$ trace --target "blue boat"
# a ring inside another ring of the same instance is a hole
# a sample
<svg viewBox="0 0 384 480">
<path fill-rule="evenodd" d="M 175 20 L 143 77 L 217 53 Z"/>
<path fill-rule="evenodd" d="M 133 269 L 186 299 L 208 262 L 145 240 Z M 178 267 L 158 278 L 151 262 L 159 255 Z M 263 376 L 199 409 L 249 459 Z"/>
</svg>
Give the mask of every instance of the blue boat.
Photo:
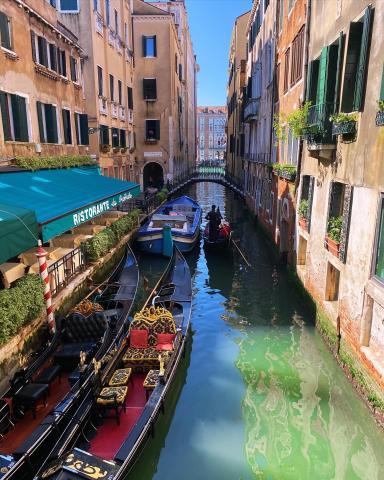
<svg viewBox="0 0 384 480">
<path fill-rule="evenodd" d="M 192 250 L 196 244 L 199 238 L 202 215 L 202 209 L 198 203 L 187 196 L 182 196 L 176 199 L 168 201 L 158 208 L 145 224 L 139 229 L 137 239 L 137 246 L 142 251 L 158 254 L 162 254 L 167 256 L 172 253 L 172 242 L 176 245 L 181 252 L 188 252 Z"/>
</svg>

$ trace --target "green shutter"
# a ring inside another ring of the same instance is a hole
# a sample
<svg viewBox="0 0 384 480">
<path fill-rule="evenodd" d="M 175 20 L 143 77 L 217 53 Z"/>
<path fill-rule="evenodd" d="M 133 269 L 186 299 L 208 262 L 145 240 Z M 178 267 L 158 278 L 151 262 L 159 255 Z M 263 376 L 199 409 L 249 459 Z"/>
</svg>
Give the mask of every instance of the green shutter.
<svg viewBox="0 0 384 480">
<path fill-rule="evenodd" d="M 9 27 L 9 21 L 7 16 L 2 12 L 0 12 L 0 34 L 1 46 L 4 48 L 11 50 L 11 45 Z"/>
<path fill-rule="evenodd" d="M 308 68 L 307 76 L 306 95 L 306 101 L 311 102 L 312 106 L 316 104 L 317 96 L 317 89 L 319 70 L 319 60 L 314 60 L 309 63 Z"/>
<path fill-rule="evenodd" d="M 45 114 L 45 122 L 47 134 L 47 140 L 46 138 L 47 143 L 54 143 L 54 144 L 58 143 L 57 117 L 56 109 L 57 108 L 50 104 L 44 104 Z"/>
<path fill-rule="evenodd" d="M 62 51 L 61 52 L 62 68 L 61 75 L 65 77 L 67 77 L 67 65 L 66 56 L 66 52 L 64 50 Z"/>
<path fill-rule="evenodd" d="M 365 90 L 365 85 L 367 73 L 367 69 L 369 57 L 369 49 L 371 32 L 371 28 L 373 16 L 373 11 L 371 6 L 368 6 L 365 11 L 363 25 L 363 31 L 361 41 L 361 45 L 357 73 L 354 96 L 353 109 L 354 111 L 358 111 L 362 110 L 363 106 L 363 102 Z"/>
<path fill-rule="evenodd" d="M 328 53 L 329 47 L 327 46 L 322 49 L 320 58 L 319 71 L 319 77 L 317 89 L 317 93 L 316 104 L 323 104 L 326 100 L 326 89 L 327 81 L 328 59 Z"/>
<path fill-rule="evenodd" d="M 89 145 L 89 140 L 88 121 L 88 115 L 86 114 L 80 114 L 80 126 L 81 140 L 81 144 L 84 145 Z"/>
<path fill-rule="evenodd" d="M 126 131 L 124 129 L 120 129 L 120 145 L 122 148 L 126 148 Z"/>
<path fill-rule="evenodd" d="M 7 95 L 4 91 L 0 91 L 0 103 L 2 119 L 3 126 L 4 140 L 7 141 L 11 141 L 12 137 L 9 118 L 8 101 Z"/>
<path fill-rule="evenodd" d="M 44 133 L 43 110 L 43 105 L 41 102 L 37 101 L 36 104 L 37 107 L 38 121 L 40 136 L 40 142 L 45 143 L 46 141 Z"/>
<path fill-rule="evenodd" d="M 77 145 L 81 145 L 80 130 L 80 121 L 79 114 L 77 113 L 75 113 L 75 123 L 76 139 Z"/>
<path fill-rule="evenodd" d="M 64 143 L 67 144 L 72 144 L 72 137 L 70 119 L 70 113 L 68 110 L 64 109 L 62 111 L 63 126 L 64 136 Z"/>
<path fill-rule="evenodd" d="M 160 140 L 160 120 L 156 120 L 155 123 L 155 138 L 158 140 Z"/>
<path fill-rule="evenodd" d="M 26 102 L 25 98 L 17 96 L 18 95 L 10 94 L 12 110 L 14 133 L 14 141 L 26 142 L 29 140 L 28 133 L 28 128 L 26 108 Z"/>
<path fill-rule="evenodd" d="M 337 64 L 336 76 L 335 81 L 334 104 L 333 112 L 339 112 L 340 95 L 341 75 L 343 63 L 344 43 L 344 36 L 343 32 L 340 32 L 338 43 Z"/>
<path fill-rule="evenodd" d="M 354 96 L 356 82 L 360 48 L 362 35 L 363 25 L 361 22 L 352 22 L 350 25 L 348 40 L 348 45 L 344 71 L 344 75 L 341 110 L 344 112 L 350 112 L 353 110 Z"/>
<path fill-rule="evenodd" d="M 146 45 L 146 36 L 142 36 L 142 43 L 143 57 L 146 57 L 147 56 Z"/>
</svg>

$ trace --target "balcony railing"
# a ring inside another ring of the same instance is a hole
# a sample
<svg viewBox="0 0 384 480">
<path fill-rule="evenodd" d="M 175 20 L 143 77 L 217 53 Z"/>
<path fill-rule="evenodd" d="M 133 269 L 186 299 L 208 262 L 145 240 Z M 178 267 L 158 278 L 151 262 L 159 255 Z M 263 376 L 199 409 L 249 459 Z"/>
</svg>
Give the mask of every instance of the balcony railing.
<svg viewBox="0 0 384 480">
<path fill-rule="evenodd" d="M 121 38 L 117 36 L 116 39 L 116 48 L 118 53 L 122 55 L 123 51 L 123 43 Z"/>
<path fill-rule="evenodd" d="M 95 24 L 96 30 L 99 34 L 103 35 L 103 20 L 101 15 L 96 11 L 94 12 L 95 16 Z"/>
<path fill-rule="evenodd" d="M 112 102 L 111 105 L 111 114 L 112 118 L 116 118 L 117 120 L 118 116 L 118 105 L 116 103 Z"/>
<path fill-rule="evenodd" d="M 128 109 L 128 121 L 129 123 L 133 123 L 134 118 L 133 111 L 134 110 Z"/>
<path fill-rule="evenodd" d="M 119 106 L 119 116 L 120 120 L 125 121 L 126 119 L 125 107 L 123 106 Z"/>
<path fill-rule="evenodd" d="M 246 101 L 244 108 L 244 120 L 245 122 L 249 122 L 255 120 L 257 120 L 259 111 L 260 99 L 261 98 L 251 98 Z"/>
<path fill-rule="evenodd" d="M 105 98 L 101 97 L 99 97 L 99 110 L 101 114 L 107 115 L 108 113 L 107 100 Z"/>
<path fill-rule="evenodd" d="M 325 102 L 323 103 L 317 104 L 310 107 L 308 113 L 308 126 L 305 130 L 303 136 L 307 138 L 307 143 L 310 150 L 316 149 L 321 149 L 321 146 L 327 144 L 327 145 L 334 144 L 334 139 L 332 135 L 332 124 L 330 117 L 334 112 L 334 104 L 329 102 Z"/>
<path fill-rule="evenodd" d="M 127 46 L 125 49 L 126 60 L 129 62 L 131 62 L 133 55 L 132 49 L 131 51 Z"/>
<path fill-rule="evenodd" d="M 108 35 L 108 39 L 109 45 L 114 46 L 115 44 L 115 33 L 110 29 L 109 28 Z"/>
</svg>

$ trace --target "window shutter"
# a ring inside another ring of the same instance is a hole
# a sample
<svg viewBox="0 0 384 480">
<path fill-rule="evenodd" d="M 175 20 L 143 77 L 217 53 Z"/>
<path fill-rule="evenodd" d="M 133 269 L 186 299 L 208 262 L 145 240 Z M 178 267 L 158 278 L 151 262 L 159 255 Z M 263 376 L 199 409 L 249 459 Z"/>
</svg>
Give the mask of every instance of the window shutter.
<svg viewBox="0 0 384 480">
<path fill-rule="evenodd" d="M 344 75 L 341 110 L 344 112 L 351 112 L 353 108 L 355 87 L 356 83 L 358 62 L 362 36 L 363 24 L 359 21 L 350 23 L 347 52 L 344 70 Z"/>
<path fill-rule="evenodd" d="M 7 16 L 2 12 L 0 12 L 0 34 L 1 46 L 5 48 L 10 50 L 11 48 L 10 36 L 9 27 L 9 20 Z"/>
<path fill-rule="evenodd" d="M 361 46 L 357 71 L 357 75 L 356 80 L 354 96 L 353 109 L 354 111 L 358 111 L 362 110 L 363 106 L 363 102 L 365 90 L 365 81 L 366 81 L 369 51 L 371 28 L 373 16 L 373 11 L 371 6 L 368 6 L 365 11 L 364 17 L 362 38 L 361 41 Z"/>
<path fill-rule="evenodd" d="M 123 129 L 121 129 L 120 132 L 120 145 L 122 148 L 126 148 L 126 131 Z"/>
<path fill-rule="evenodd" d="M 38 121 L 40 136 L 40 142 L 45 143 L 46 141 L 44 131 L 43 111 L 43 105 L 41 102 L 37 101 L 36 104 L 37 107 Z"/>
<path fill-rule="evenodd" d="M 381 83 L 380 96 L 380 100 L 384 101 L 384 65 L 383 67 Z"/>
<path fill-rule="evenodd" d="M 45 112 L 45 117 L 47 136 L 47 143 L 58 143 L 57 117 L 56 109 L 57 108 L 50 104 L 44 104 Z"/>
<path fill-rule="evenodd" d="M 146 36 L 142 36 L 142 43 L 143 57 L 146 57 L 147 56 L 146 45 Z"/>
<path fill-rule="evenodd" d="M 307 217 L 308 225 L 308 233 L 310 232 L 311 224 L 311 219 L 312 209 L 314 190 L 314 182 L 315 178 L 312 176 L 311 175 L 309 183 L 308 202 L 308 219 Z"/>
<path fill-rule="evenodd" d="M 312 61 L 310 61 L 308 65 L 307 75 L 307 79 L 305 96 L 306 102 L 308 102 L 312 100 L 311 94 L 313 81 L 313 66 L 314 62 Z"/>
<path fill-rule="evenodd" d="M 38 36 L 38 44 L 39 58 L 38 60 L 41 65 L 48 66 L 47 57 L 47 43 L 45 38 L 40 36 Z"/>
<path fill-rule="evenodd" d="M 156 120 L 155 123 L 155 138 L 158 140 L 160 140 L 160 120 Z"/>
<path fill-rule="evenodd" d="M 28 135 L 28 128 L 26 110 L 26 102 L 25 98 L 16 95 L 10 94 L 11 101 L 13 120 L 15 141 L 25 142 L 29 140 Z"/>
<path fill-rule="evenodd" d="M 76 64 L 76 60 L 74 57 L 70 56 L 70 61 L 71 79 L 74 82 L 78 81 L 77 80 L 77 73 Z"/>
<path fill-rule="evenodd" d="M 67 110 L 63 109 L 62 112 L 63 129 L 64 135 L 64 143 L 67 144 L 71 144 L 72 142 L 71 134 L 70 121 L 70 112 Z"/>
<path fill-rule="evenodd" d="M 154 49 L 154 57 L 157 57 L 157 39 L 156 34 L 154 37 L 153 35 Z"/>
<path fill-rule="evenodd" d="M 80 124 L 81 144 L 84 145 L 89 145 L 89 140 L 88 121 L 88 115 L 86 114 L 80 114 Z"/>
<path fill-rule="evenodd" d="M 128 108 L 132 110 L 133 108 L 133 92 L 131 87 L 127 87 L 128 104 Z"/>
<path fill-rule="evenodd" d="M 35 63 L 37 61 L 36 54 L 36 36 L 34 32 L 32 30 L 31 33 L 31 40 L 32 54 L 32 58 Z"/>
<path fill-rule="evenodd" d="M 49 44 L 50 58 L 50 68 L 55 71 L 57 71 L 57 47 L 53 44 Z"/>
<path fill-rule="evenodd" d="M 76 139 L 77 145 L 81 145 L 80 130 L 80 121 L 79 114 L 77 113 L 75 113 L 75 121 Z M 102 131 L 103 130 L 100 130 L 100 134 Z"/>
<path fill-rule="evenodd" d="M 316 104 L 322 104 L 325 102 L 326 98 L 327 71 L 328 67 L 328 53 L 329 47 L 327 46 L 322 49 L 320 58 L 319 71 L 319 78 L 317 92 L 317 97 Z"/>
<path fill-rule="evenodd" d="M 337 64 L 336 76 L 335 81 L 334 103 L 334 107 L 333 109 L 334 113 L 339 111 L 340 95 L 341 75 L 343 63 L 344 43 L 344 36 L 343 32 L 340 32 L 338 43 Z"/>
<path fill-rule="evenodd" d="M 340 245 L 339 252 L 339 259 L 344 263 L 346 262 L 347 248 L 348 242 L 350 221 L 351 215 L 352 205 L 353 189 L 352 185 L 345 185 L 344 193 L 343 216 L 343 221 L 341 231 Z"/>
<path fill-rule="evenodd" d="M 63 51 L 61 51 L 62 69 L 62 73 L 61 71 L 62 76 L 67 77 L 67 66 L 66 53 L 63 49 Z"/>
<path fill-rule="evenodd" d="M 2 119 L 3 126 L 4 140 L 7 141 L 11 141 L 12 139 L 10 124 L 7 93 L 6 95 L 5 92 L 0 91 L 0 104 Z"/>
</svg>

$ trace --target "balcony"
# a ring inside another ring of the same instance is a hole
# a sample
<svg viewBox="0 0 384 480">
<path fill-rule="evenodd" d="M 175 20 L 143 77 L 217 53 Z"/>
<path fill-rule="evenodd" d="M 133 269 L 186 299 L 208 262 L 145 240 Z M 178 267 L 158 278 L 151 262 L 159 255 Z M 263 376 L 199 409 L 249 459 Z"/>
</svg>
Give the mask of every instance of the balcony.
<svg viewBox="0 0 384 480">
<path fill-rule="evenodd" d="M 117 36 L 116 39 L 116 49 L 119 54 L 122 55 L 123 51 L 123 43 L 120 37 Z"/>
<path fill-rule="evenodd" d="M 110 28 L 108 31 L 108 41 L 110 46 L 114 47 L 115 45 L 115 34 Z"/>
<path fill-rule="evenodd" d="M 111 114 L 112 118 L 113 118 L 117 119 L 118 117 L 119 110 L 118 105 L 114 102 L 112 102 L 111 105 Z"/>
<path fill-rule="evenodd" d="M 101 15 L 96 11 L 94 12 L 95 18 L 95 24 L 96 32 L 100 34 L 101 35 L 103 35 L 103 20 Z"/>
<path fill-rule="evenodd" d="M 103 97 L 99 97 L 99 110 L 101 114 L 106 115 L 108 114 L 107 100 Z"/>
<path fill-rule="evenodd" d="M 128 112 L 128 122 L 131 124 L 133 124 L 134 119 L 133 110 L 129 109 Z"/>
<path fill-rule="evenodd" d="M 133 57 L 133 51 L 127 47 L 125 49 L 126 60 L 127 62 L 131 62 Z"/>
<path fill-rule="evenodd" d="M 244 122 L 249 122 L 257 120 L 259 111 L 260 99 L 261 98 L 250 98 L 252 99 L 247 99 L 244 108 Z"/>
<path fill-rule="evenodd" d="M 318 104 L 310 107 L 308 113 L 308 124 L 303 134 L 307 141 L 308 150 L 318 150 L 335 149 L 335 142 L 332 133 L 332 124 L 330 117 L 334 111 L 334 104 L 329 102 Z"/>
<path fill-rule="evenodd" d="M 121 121 L 125 121 L 126 119 L 125 107 L 123 106 L 119 106 L 119 117 Z"/>
</svg>

